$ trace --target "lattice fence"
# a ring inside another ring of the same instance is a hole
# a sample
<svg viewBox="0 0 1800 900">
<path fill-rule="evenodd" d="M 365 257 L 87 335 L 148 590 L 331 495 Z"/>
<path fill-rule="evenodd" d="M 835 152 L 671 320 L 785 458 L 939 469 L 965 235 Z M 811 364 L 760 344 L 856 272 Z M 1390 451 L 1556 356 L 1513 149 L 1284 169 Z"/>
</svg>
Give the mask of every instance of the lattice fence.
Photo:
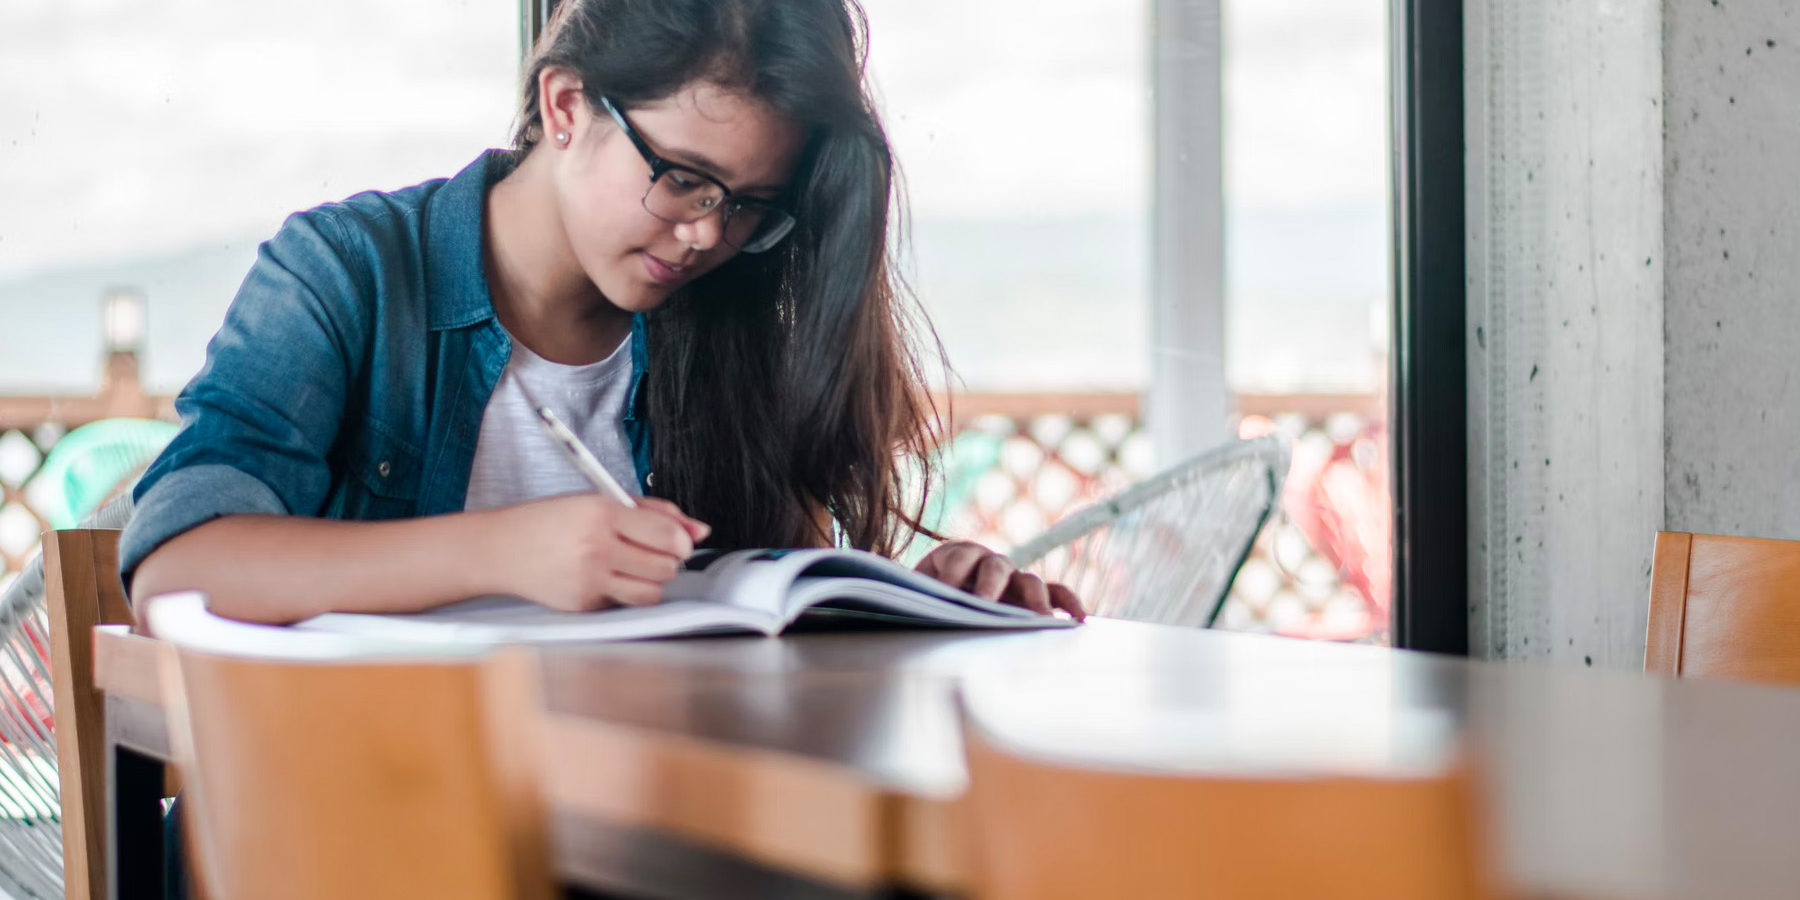
<svg viewBox="0 0 1800 900">
<path fill-rule="evenodd" d="M 1239 397 L 1239 431 L 1244 437 L 1277 432 L 1295 443 L 1294 464 L 1281 510 L 1260 536 L 1233 589 L 1220 620 L 1220 627 L 1347 640 L 1385 639 L 1390 577 L 1385 434 L 1379 400 L 1366 396 L 1254 395 Z M 1153 473 L 1150 443 L 1139 416 L 1136 394 L 971 394 L 956 398 L 940 528 L 947 535 L 977 540 L 1003 551 L 1033 536 L 1064 515 Z M 0 588 L 33 556 L 45 528 L 43 487 L 32 480 L 65 430 L 56 423 L 0 431 Z"/>
<path fill-rule="evenodd" d="M 0 588 L 10 581 L 37 552 L 41 534 L 50 528 L 50 523 L 38 510 L 44 505 L 41 490 L 33 490 L 33 478 L 39 471 L 49 451 L 65 431 L 57 425 L 46 423 L 30 430 L 16 429 L 0 432 L 0 563 Z"/>
</svg>

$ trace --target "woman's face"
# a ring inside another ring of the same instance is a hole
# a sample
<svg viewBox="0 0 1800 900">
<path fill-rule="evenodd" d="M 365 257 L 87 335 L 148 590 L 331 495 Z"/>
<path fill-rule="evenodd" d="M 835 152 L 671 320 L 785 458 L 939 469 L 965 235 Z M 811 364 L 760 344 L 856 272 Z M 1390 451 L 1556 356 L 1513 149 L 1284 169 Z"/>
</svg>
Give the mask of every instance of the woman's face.
<svg viewBox="0 0 1800 900">
<path fill-rule="evenodd" d="M 572 253 L 591 282 L 615 306 L 637 313 L 655 308 L 675 290 L 723 263 L 738 251 L 722 239 L 720 214 L 715 213 L 692 223 L 673 224 L 650 213 L 642 201 L 651 184 L 651 166 L 608 113 L 590 107 L 572 73 L 552 68 L 541 75 L 540 87 L 546 132 L 539 151 L 551 154 L 551 171 L 558 210 Z M 707 82 L 695 82 L 660 101 L 621 111 L 656 156 L 716 177 L 735 195 L 774 200 L 787 185 L 805 142 L 801 128 L 754 98 Z M 571 135 L 566 145 L 555 138 L 559 131 Z"/>
</svg>

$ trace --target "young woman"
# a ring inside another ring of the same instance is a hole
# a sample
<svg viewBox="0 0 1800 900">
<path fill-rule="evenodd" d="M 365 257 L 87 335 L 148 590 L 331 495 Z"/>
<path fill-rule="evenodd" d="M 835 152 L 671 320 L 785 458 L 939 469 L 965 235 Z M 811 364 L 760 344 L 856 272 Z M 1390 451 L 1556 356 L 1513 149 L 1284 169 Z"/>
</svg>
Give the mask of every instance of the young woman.
<svg viewBox="0 0 1800 900">
<path fill-rule="evenodd" d="M 134 596 L 202 589 L 216 612 L 243 619 L 286 623 L 331 610 L 412 611 L 486 593 L 514 594 L 567 611 L 652 603 L 693 547 L 848 545 L 893 553 L 919 523 L 903 492 L 901 454 L 921 462 L 938 424 L 905 328 L 910 310 L 889 254 L 894 170 L 884 131 L 863 85 L 864 18 L 853 0 L 565 0 L 529 66 L 514 148 L 486 153 L 456 176 L 389 193 L 367 193 L 294 215 L 261 250 L 198 374 L 177 400 L 184 428 L 139 483 L 120 561 Z M 953 585 L 1040 611 L 1082 614 L 1076 598 L 972 543 L 936 547 L 918 568 Z M 597 495 L 532 421 L 534 402 L 553 407 L 622 483 L 646 499 L 635 509 Z"/>
</svg>

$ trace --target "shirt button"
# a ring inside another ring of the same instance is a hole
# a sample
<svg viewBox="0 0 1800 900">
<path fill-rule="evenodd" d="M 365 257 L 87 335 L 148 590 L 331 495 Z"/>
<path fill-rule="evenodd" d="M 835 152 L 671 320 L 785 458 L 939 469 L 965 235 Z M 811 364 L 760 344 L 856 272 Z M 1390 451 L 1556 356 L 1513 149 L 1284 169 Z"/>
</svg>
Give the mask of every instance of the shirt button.
<svg viewBox="0 0 1800 900">
<path fill-rule="evenodd" d="M 390 462 L 386 460 L 381 460 L 377 466 L 377 472 L 378 476 L 384 479 L 390 476 L 392 469 Z"/>
<path fill-rule="evenodd" d="M 647 487 L 654 487 L 654 472 L 648 472 L 645 477 L 645 483 Z"/>
</svg>

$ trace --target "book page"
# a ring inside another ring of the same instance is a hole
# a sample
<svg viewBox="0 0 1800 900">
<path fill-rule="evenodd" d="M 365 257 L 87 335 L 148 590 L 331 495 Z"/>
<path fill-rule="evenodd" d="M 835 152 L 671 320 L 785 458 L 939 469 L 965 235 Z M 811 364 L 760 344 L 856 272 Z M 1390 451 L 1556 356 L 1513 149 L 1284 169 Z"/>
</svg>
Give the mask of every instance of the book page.
<svg viewBox="0 0 1800 900">
<path fill-rule="evenodd" d="M 298 623 L 295 627 L 400 640 L 493 643 L 548 643 L 570 641 L 625 640 L 727 631 L 773 633 L 781 623 L 766 614 L 704 601 L 667 601 L 651 607 L 624 607 L 585 612 L 559 612 L 516 597 L 492 596 L 477 598 L 418 613 L 381 615 L 349 613 L 324 614 Z"/>
<path fill-rule="evenodd" d="M 782 621 L 787 620 L 788 596 L 796 578 L 810 564 L 827 555 L 851 551 L 812 549 L 798 550 L 753 549 L 711 554 L 691 560 L 686 569 L 664 586 L 665 601 L 707 600 L 756 611 Z"/>
</svg>

